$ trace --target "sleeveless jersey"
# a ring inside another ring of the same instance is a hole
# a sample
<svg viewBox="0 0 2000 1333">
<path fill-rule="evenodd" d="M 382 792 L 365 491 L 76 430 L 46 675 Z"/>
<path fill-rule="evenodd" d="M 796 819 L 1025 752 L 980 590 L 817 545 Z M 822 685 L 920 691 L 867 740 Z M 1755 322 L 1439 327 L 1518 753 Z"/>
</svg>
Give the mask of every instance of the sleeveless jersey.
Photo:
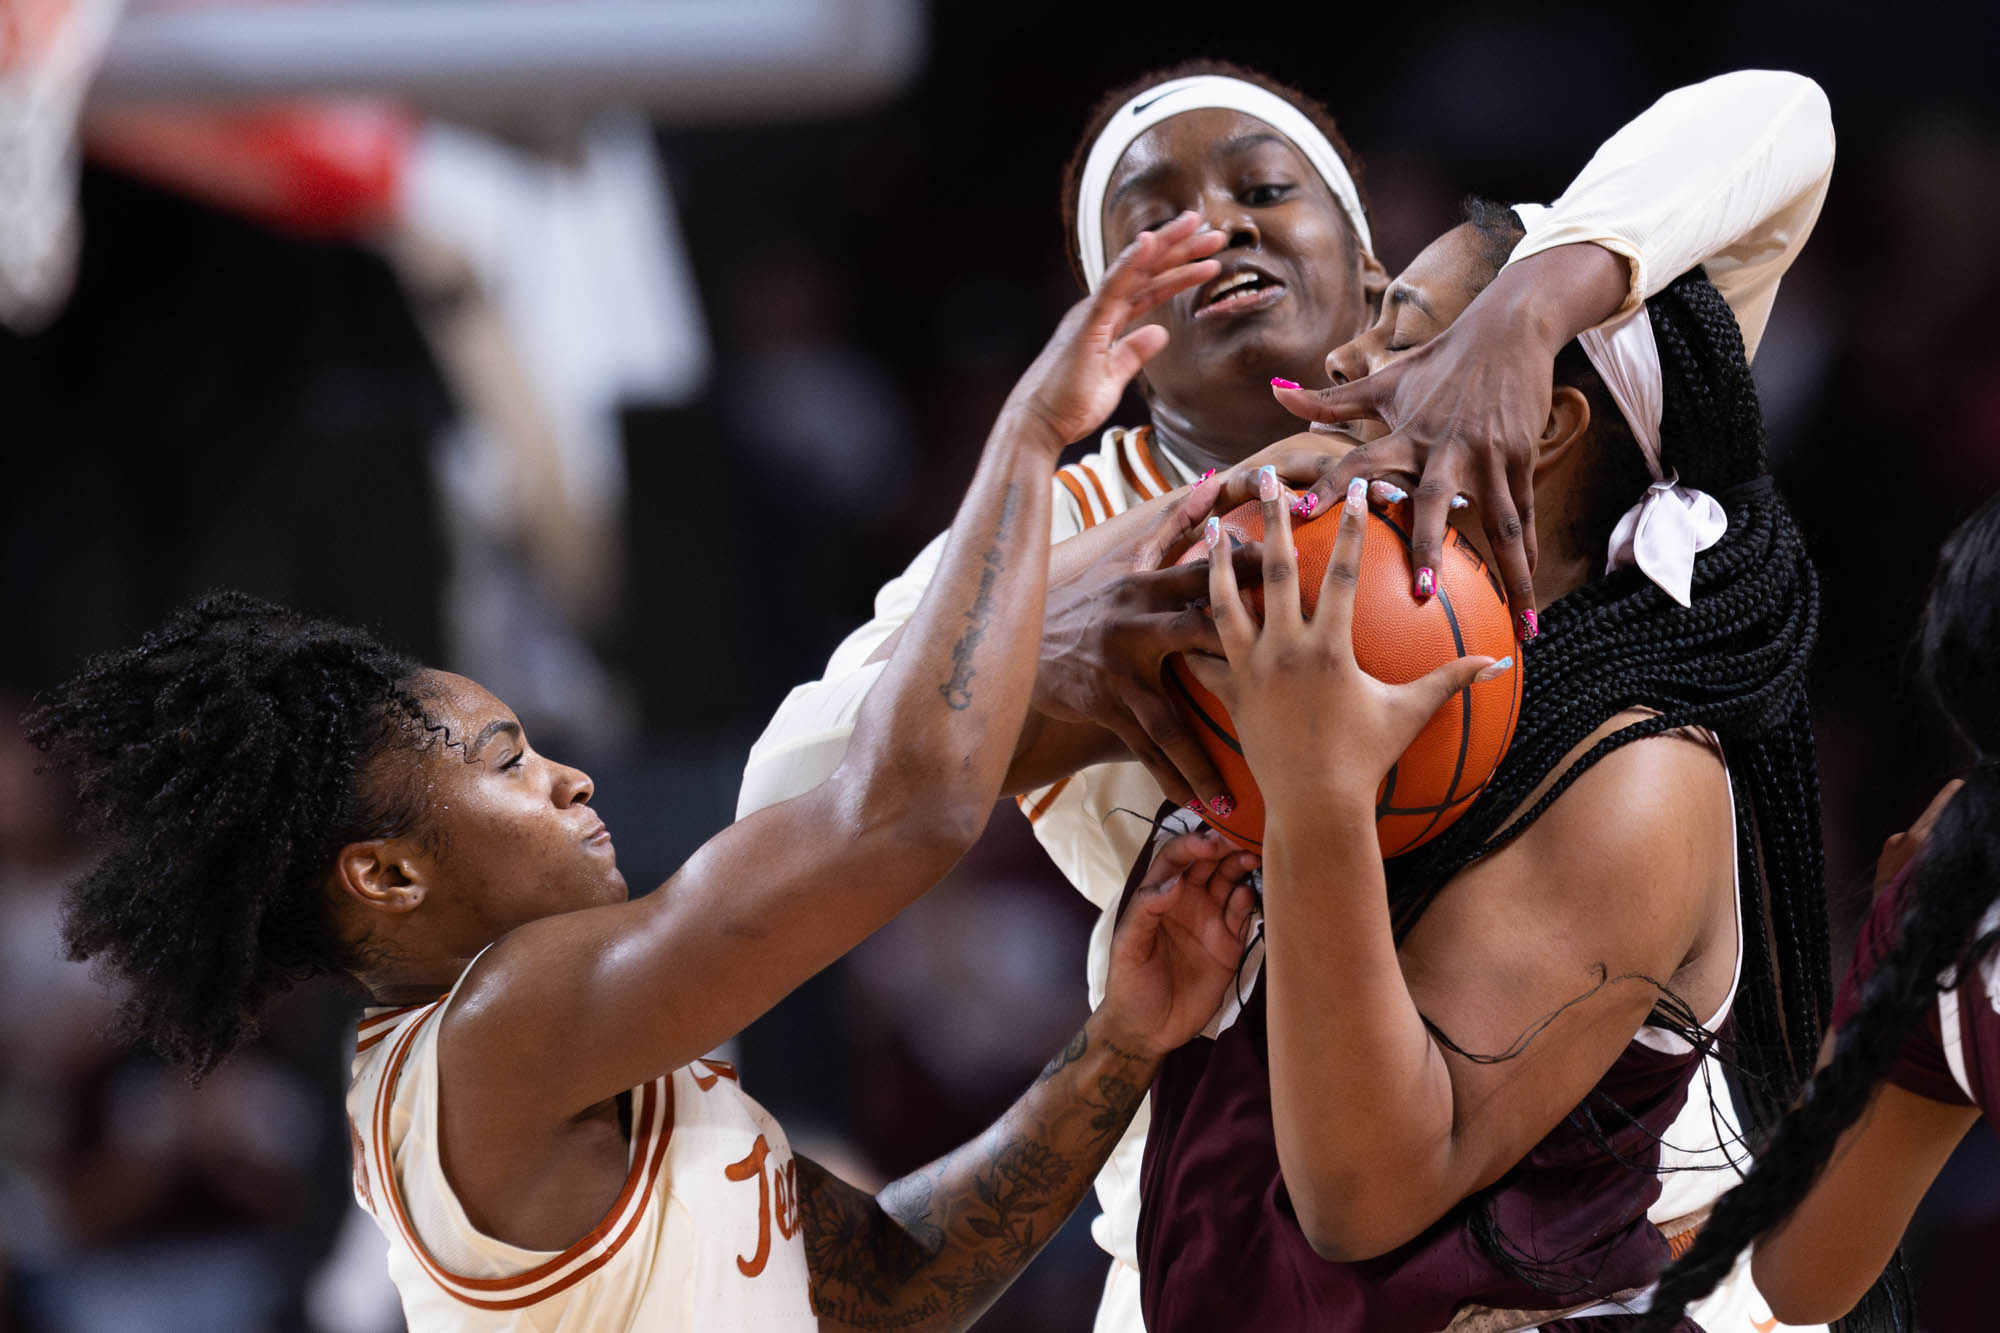
<svg viewBox="0 0 2000 1333">
<path fill-rule="evenodd" d="M 2000 1128 L 2000 953 L 1966 976 L 1940 978 L 1940 989 L 1923 1022 L 1907 1037 L 1888 1081 L 1922 1097 L 1947 1104 L 1979 1107 L 1988 1123 Z M 1862 990 L 1899 933 L 1899 921 L 1913 881 L 1914 861 L 1879 894 L 1858 936 L 1852 963 L 1837 999 L 1831 1026 L 1836 1030 L 1850 1019 L 1859 1006 Z M 2000 902 L 1993 904 L 1979 922 L 1975 938 L 2000 926 Z"/>
<path fill-rule="evenodd" d="M 1704 1059 L 1682 1036 L 1653 1026 L 1643 1027 L 1581 1104 L 1498 1182 L 1456 1206 L 1415 1239 L 1389 1254 L 1357 1263 L 1333 1263 L 1314 1254 L 1296 1218 L 1279 1168 L 1271 1107 L 1260 943 L 1246 956 L 1240 998 L 1230 995 L 1207 1033 L 1168 1056 L 1152 1088 L 1152 1124 L 1144 1150 L 1139 1245 L 1142 1308 L 1149 1333 L 1185 1333 L 1222 1327 L 1369 1333 L 1482 1333 L 1530 1329 L 1608 1333 L 1635 1325 L 1651 1282 L 1670 1259 L 1669 1242 L 1649 1214 L 1661 1194 L 1663 1153 L 1694 1167 L 1721 1165 L 1671 1149 L 1692 1126 L 1685 1112 L 1726 1115 L 1727 1099 L 1700 1081 Z M 1738 1178 L 1733 1171 L 1709 1169 L 1689 1182 L 1705 1204 Z M 1540 1287 L 1497 1263 L 1478 1234 L 1484 1229 L 1536 1276 Z M 1735 983 L 1708 1028 L 1726 1024 Z M 1686 1333 L 1702 1328 L 1691 1319 L 1678 1326 Z M 1739 920 L 1736 970 L 1743 959 Z"/>
<path fill-rule="evenodd" d="M 485 1236 L 469 1222 L 442 1169 L 438 1143 L 438 1035 L 447 998 L 429 1005 L 367 1012 L 360 1024 L 348 1100 L 356 1196 L 389 1240 L 389 1265 L 411 1332 L 564 1333 L 641 1330 L 645 1333 L 804 1333 L 817 1330 L 796 1201 L 794 1160 L 778 1123 L 741 1090 L 734 1069 L 722 1061 L 698 1061 L 631 1091 L 630 1169 L 620 1194 L 596 1228 L 561 1252 L 528 1250 Z"/>
</svg>

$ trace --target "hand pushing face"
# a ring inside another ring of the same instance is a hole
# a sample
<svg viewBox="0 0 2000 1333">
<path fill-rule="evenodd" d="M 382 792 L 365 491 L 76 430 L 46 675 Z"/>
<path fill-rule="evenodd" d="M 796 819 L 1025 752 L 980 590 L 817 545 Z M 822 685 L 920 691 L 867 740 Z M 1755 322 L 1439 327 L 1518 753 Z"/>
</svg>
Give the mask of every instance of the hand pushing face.
<svg viewBox="0 0 2000 1333">
<path fill-rule="evenodd" d="M 1227 237 L 1217 277 L 1169 302 L 1151 317 L 1171 332 L 1170 344 L 1145 370 L 1161 425 L 1180 417 L 1204 442 L 1239 433 L 1246 410 L 1253 422 L 1270 414 L 1264 384 L 1273 374 L 1314 380 L 1325 348 L 1353 336 L 1367 315 L 1364 255 L 1327 184 L 1291 142 L 1260 120 L 1236 111 L 1207 109 L 1169 117 L 1132 142 L 1111 176 L 1102 211 L 1106 251 L 1114 254 L 1138 235 L 1191 208 Z M 1255 425 L 1258 446 L 1286 432 L 1280 421 Z"/>
</svg>

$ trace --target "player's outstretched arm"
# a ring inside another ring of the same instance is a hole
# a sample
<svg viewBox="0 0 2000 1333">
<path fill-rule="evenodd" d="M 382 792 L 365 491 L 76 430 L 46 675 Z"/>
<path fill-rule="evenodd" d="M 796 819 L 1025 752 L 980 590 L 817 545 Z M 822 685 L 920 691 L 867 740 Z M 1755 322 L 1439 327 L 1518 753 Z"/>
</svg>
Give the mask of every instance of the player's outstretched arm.
<svg viewBox="0 0 2000 1333">
<path fill-rule="evenodd" d="M 754 814 L 712 837 L 659 891 L 635 902 L 540 919 L 505 936 L 472 971 L 449 1020 L 448 1073 L 468 1080 L 463 1096 L 489 1092 L 502 1117 L 573 1113 L 710 1051 L 936 883 L 983 830 L 1026 713 L 1043 605 L 1052 471 L 1059 450 L 1110 412 L 1132 376 L 1166 341 L 1157 325 L 1124 332 L 1141 313 L 1216 271 L 1206 258 L 1223 240 L 1190 213 L 1134 242 L 1097 294 L 1073 308 L 1011 395 L 989 439 L 947 541 L 939 571 L 864 711 L 842 765 L 807 794 Z M 524 1078 L 555 1102 L 510 1112 Z M 760 497 L 745 493 L 744 513 L 754 513 Z"/>
<path fill-rule="evenodd" d="M 1182 836 L 1164 845 L 1128 907 L 1115 940 L 1106 1001 L 1017 1103 L 981 1137 L 871 1196 L 798 1158 L 798 1196 L 815 1304 L 822 1330 L 955 1330 L 967 1327 L 990 1306 L 1076 1208 L 1137 1109 L 1164 1054 L 1194 1036 L 1213 1013 L 1237 967 L 1253 900 L 1244 879 L 1257 862 L 1211 832 Z"/>
</svg>

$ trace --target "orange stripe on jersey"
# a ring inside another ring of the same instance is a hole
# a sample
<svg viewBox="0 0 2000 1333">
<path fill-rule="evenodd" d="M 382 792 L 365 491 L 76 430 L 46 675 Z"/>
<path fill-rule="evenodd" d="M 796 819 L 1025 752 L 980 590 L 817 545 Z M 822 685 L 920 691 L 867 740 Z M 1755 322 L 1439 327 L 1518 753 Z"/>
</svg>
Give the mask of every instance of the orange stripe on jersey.
<svg viewBox="0 0 2000 1333">
<path fill-rule="evenodd" d="M 1071 474 L 1069 469 L 1063 469 L 1055 473 L 1056 478 L 1073 496 L 1081 512 L 1083 528 L 1087 530 L 1092 527 L 1097 520 L 1082 487 Z"/>
<path fill-rule="evenodd" d="M 420 1004 L 402 1006 L 362 1019 L 357 1025 L 357 1054 L 365 1052 L 388 1036 L 399 1019 L 425 1006 Z"/>
<path fill-rule="evenodd" d="M 1107 518 L 1117 512 L 1111 502 L 1103 484 L 1088 462 L 1078 463 L 1078 468 L 1089 481 L 1102 506 L 1103 512 Z"/>
<path fill-rule="evenodd" d="M 663 1091 L 658 1078 L 643 1088 L 634 1130 L 654 1137 L 650 1150 L 637 1155 L 619 1195 L 596 1227 L 561 1253 L 523 1273 L 503 1278 L 472 1278 L 450 1272 L 434 1259 L 411 1224 L 393 1174 L 393 1159 L 389 1151 L 388 1128 L 394 1090 L 415 1037 L 436 1009 L 405 1029 L 390 1057 L 377 1096 L 373 1125 L 375 1156 L 391 1215 L 415 1258 L 441 1289 L 459 1301 L 477 1308 L 498 1311 L 519 1309 L 562 1292 L 600 1268 L 616 1254 L 644 1217 L 644 1196 L 651 1193 L 664 1160 L 670 1136 L 672 1093 L 670 1083 Z M 542 1288 L 506 1299 L 496 1299 L 502 1293 L 517 1293 L 551 1277 L 579 1259 L 586 1261 Z M 495 1300 L 468 1294 L 494 1292 Z M 621 1228 L 617 1224 L 625 1212 L 630 1211 Z"/>
<path fill-rule="evenodd" d="M 1130 437 L 1135 453 L 1158 486 L 1158 493 L 1162 494 L 1175 488 L 1167 479 L 1153 455 L 1154 431 L 1148 426 L 1134 431 Z"/>
<path fill-rule="evenodd" d="M 1057 782 L 1047 790 L 1041 798 L 1031 807 L 1026 804 L 1027 796 L 1017 797 L 1028 820 L 1032 823 L 1038 821 L 1060 795 L 1072 779 L 1064 778 Z"/>
<path fill-rule="evenodd" d="M 1121 446 L 1118 451 L 1118 460 L 1121 473 L 1134 494 L 1144 499 L 1154 498 L 1154 493 L 1141 478 L 1131 460 L 1129 446 Z"/>
</svg>

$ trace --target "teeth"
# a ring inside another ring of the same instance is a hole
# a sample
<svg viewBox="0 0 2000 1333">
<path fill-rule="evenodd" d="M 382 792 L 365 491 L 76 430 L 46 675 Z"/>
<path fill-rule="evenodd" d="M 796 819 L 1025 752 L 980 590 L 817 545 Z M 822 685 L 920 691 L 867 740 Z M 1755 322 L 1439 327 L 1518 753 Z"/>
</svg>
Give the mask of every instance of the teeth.
<svg viewBox="0 0 2000 1333">
<path fill-rule="evenodd" d="M 1260 275 L 1250 271 L 1243 271 L 1221 282 L 1212 292 L 1208 304 L 1216 303 L 1244 288 L 1256 285 L 1263 280 Z"/>
</svg>

